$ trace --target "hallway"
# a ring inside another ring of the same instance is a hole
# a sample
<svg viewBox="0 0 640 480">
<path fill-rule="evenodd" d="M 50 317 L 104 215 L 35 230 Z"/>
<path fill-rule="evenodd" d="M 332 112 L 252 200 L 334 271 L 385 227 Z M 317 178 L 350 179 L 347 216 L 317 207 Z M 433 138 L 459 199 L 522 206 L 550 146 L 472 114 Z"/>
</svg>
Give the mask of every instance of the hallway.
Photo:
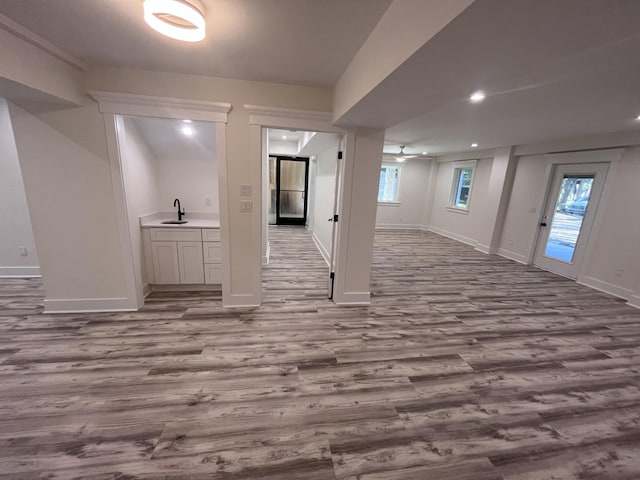
<svg viewBox="0 0 640 480">
<path fill-rule="evenodd" d="M 640 476 L 640 312 L 614 298 L 541 270 L 479 253 L 470 247 L 434 234 L 411 231 L 381 231 L 376 234 L 371 307 L 340 308 L 325 299 L 324 264 L 305 230 L 279 229 L 272 234 L 273 262 L 264 272 L 265 301 L 260 309 L 227 310 L 220 307 L 219 294 L 152 295 L 143 310 L 134 313 L 43 315 L 40 280 L 0 279 L 0 479 L 46 478 L 264 480 L 449 480 L 632 479 Z"/>
</svg>

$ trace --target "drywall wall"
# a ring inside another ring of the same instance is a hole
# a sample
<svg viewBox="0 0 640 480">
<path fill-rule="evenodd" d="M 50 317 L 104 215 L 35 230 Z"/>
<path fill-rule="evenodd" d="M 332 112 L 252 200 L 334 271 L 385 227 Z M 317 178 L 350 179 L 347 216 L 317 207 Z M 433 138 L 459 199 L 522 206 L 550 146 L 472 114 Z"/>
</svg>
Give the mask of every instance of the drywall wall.
<svg viewBox="0 0 640 480">
<path fill-rule="evenodd" d="M 122 308 L 127 296 L 122 254 L 116 221 L 115 206 L 107 150 L 104 124 L 95 104 L 35 115 L 10 104 L 10 110 L 18 154 L 20 161 L 45 288 L 45 309 L 52 311 Z"/>
<path fill-rule="evenodd" d="M 35 276 L 40 275 L 39 264 L 27 201 L 10 117 L 8 104 L 6 100 L 0 98 L 0 203 L 2 207 L 0 211 L 0 276 Z M 27 255 L 23 257 L 20 253 L 19 248 L 24 248 Z"/>
<path fill-rule="evenodd" d="M 158 210 L 165 211 L 170 211 L 174 209 L 173 205 L 174 199 L 178 198 L 186 212 L 196 212 L 219 213 L 217 165 L 215 156 L 208 158 L 200 156 L 183 156 L 179 158 L 156 157 L 154 162 L 158 187 Z"/>
<path fill-rule="evenodd" d="M 248 111 L 244 108 L 245 104 L 320 111 L 331 111 L 331 89 L 245 81 L 171 73 L 101 67 L 89 69 L 85 75 L 87 89 L 106 91 L 223 102 L 230 102 L 232 106 L 226 126 L 227 180 L 226 211 L 221 213 L 223 237 L 228 234 L 228 254 L 225 260 L 229 262 L 231 273 L 230 282 L 223 286 L 223 303 L 228 306 L 257 305 L 261 300 L 260 281 L 262 257 L 261 212 L 262 195 L 259 186 L 262 180 L 261 161 L 252 161 L 251 148 L 251 130 Z M 240 197 L 240 187 L 244 184 L 253 185 L 252 197 Z M 240 212 L 240 200 L 252 200 L 253 206 L 252 212 Z"/>
<path fill-rule="evenodd" d="M 430 165 L 431 159 L 408 159 L 405 163 L 389 162 L 389 165 L 401 165 L 399 188 L 399 202 L 393 204 L 377 203 L 376 228 L 420 228 L 422 224 L 422 218 L 430 180 Z"/>
<path fill-rule="evenodd" d="M 138 129 L 137 124 L 127 117 L 117 116 L 117 129 L 121 155 L 124 184 L 127 198 L 126 199 L 129 227 L 132 245 L 133 262 L 143 285 L 148 284 L 146 270 L 143 266 L 143 249 L 139 217 L 143 215 L 153 213 L 160 210 L 160 205 L 154 158 Z"/>
<path fill-rule="evenodd" d="M 335 145 L 316 155 L 314 179 L 315 178 L 313 190 L 314 190 L 313 209 L 313 237 L 320 251 L 328 262 L 331 253 L 333 224 L 327 220 L 332 217 L 334 212 L 335 186 L 337 162 L 338 143 L 336 138 Z"/>
<path fill-rule="evenodd" d="M 270 140 L 269 145 L 269 154 L 276 155 L 289 155 L 294 156 L 298 155 L 299 148 L 297 147 L 299 146 L 298 142 L 288 141 Z"/>
<path fill-rule="evenodd" d="M 600 289 L 607 290 L 626 298 L 632 295 L 640 276 L 640 223 L 637 208 L 637 194 L 640 183 L 640 145 L 625 150 L 620 160 L 610 169 L 594 226 L 598 230 L 592 230 L 587 258 L 579 280 Z"/>
<path fill-rule="evenodd" d="M 468 212 L 449 208 L 450 197 L 453 181 L 454 170 L 458 164 L 454 162 L 439 163 L 436 174 L 436 182 L 432 207 L 430 229 L 435 232 L 463 242 L 475 246 L 482 232 L 488 227 L 485 223 L 486 208 L 485 207 L 493 158 L 478 160 L 475 168 L 473 177 Z"/>
<path fill-rule="evenodd" d="M 498 252 L 499 254 L 523 263 L 527 263 L 530 250 L 537 234 L 540 212 L 540 203 L 544 188 L 546 164 L 544 156 L 539 155 L 519 157 L 512 191 L 505 219 Z"/>
</svg>

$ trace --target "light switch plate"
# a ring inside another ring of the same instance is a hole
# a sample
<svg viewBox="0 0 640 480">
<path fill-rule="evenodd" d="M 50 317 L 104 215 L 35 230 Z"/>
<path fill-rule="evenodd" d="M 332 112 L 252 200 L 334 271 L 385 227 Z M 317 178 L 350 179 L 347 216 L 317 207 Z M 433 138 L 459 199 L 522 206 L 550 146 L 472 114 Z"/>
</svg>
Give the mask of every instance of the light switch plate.
<svg viewBox="0 0 640 480">
<path fill-rule="evenodd" d="M 243 196 L 251 196 L 252 194 L 252 185 L 248 184 L 242 184 L 244 185 L 240 185 L 240 195 Z"/>
<path fill-rule="evenodd" d="M 252 210 L 252 201 L 250 200 L 244 200 L 240 202 L 240 211 L 243 212 L 251 212 Z"/>
</svg>

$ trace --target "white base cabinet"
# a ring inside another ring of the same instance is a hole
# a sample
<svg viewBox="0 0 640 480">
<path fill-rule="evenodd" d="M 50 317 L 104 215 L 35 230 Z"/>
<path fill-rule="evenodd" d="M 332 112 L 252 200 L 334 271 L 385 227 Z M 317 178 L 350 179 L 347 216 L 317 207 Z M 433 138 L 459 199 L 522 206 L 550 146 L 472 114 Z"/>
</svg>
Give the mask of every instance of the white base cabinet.
<svg viewBox="0 0 640 480">
<path fill-rule="evenodd" d="M 219 230 L 215 229 L 150 228 L 148 232 L 143 233 L 145 256 L 147 263 L 151 260 L 152 268 L 147 265 L 147 270 L 148 283 L 160 285 L 217 284 L 222 284 L 221 252 Z"/>
</svg>

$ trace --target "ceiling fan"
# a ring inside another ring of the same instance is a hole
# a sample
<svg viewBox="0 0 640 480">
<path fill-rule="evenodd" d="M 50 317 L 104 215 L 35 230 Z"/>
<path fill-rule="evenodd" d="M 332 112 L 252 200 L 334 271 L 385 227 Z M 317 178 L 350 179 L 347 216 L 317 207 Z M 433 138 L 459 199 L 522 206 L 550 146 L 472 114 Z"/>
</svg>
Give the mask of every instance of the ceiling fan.
<svg viewBox="0 0 640 480">
<path fill-rule="evenodd" d="M 383 152 L 384 155 L 391 156 L 395 157 L 397 162 L 403 162 L 407 160 L 408 159 L 419 157 L 426 158 L 426 154 L 408 154 L 404 152 L 405 146 L 401 144 L 400 148 L 400 152 L 398 153 L 387 152 Z"/>
</svg>

